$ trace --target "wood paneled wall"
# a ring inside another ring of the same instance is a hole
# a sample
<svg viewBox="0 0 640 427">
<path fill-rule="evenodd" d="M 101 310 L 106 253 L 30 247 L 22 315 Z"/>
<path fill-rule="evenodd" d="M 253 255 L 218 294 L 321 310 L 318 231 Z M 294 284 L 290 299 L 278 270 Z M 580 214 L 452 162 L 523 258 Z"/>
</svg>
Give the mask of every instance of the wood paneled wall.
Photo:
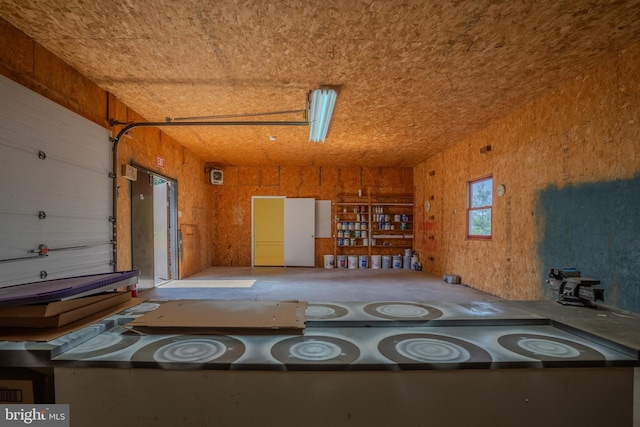
<svg viewBox="0 0 640 427">
<path fill-rule="evenodd" d="M 224 171 L 224 183 L 220 186 L 211 185 L 209 192 L 213 217 L 211 233 L 212 261 L 213 265 L 226 266 L 251 266 L 251 196 L 279 196 L 333 200 L 337 194 L 348 194 L 357 195 L 360 189 L 365 196 L 368 190 L 377 195 L 413 195 L 413 168 L 370 168 L 348 167 L 281 167 L 275 166 L 253 167 L 235 166 L 231 167 L 218 167 Z M 333 241 L 328 238 L 317 238 L 316 243 L 316 266 L 323 266 L 323 254 L 333 254 Z"/>
<path fill-rule="evenodd" d="M 640 235 L 640 200 L 633 201 L 640 192 L 638 182 L 640 170 L 640 44 L 606 61 L 543 97 L 414 168 L 416 206 L 421 206 L 431 197 L 432 211 L 416 210 L 419 231 L 416 236 L 416 245 L 426 270 L 436 274 L 459 274 L 465 284 L 510 299 L 552 298 L 544 282 L 550 268 L 577 267 L 584 276 L 600 279 L 605 287 L 605 303 L 634 311 L 640 311 L 640 274 L 637 267 L 640 256 L 640 241 L 627 235 Z M 505 184 L 506 192 L 502 198 L 494 195 L 493 236 L 489 242 L 466 239 L 466 181 L 493 174 L 494 186 Z M 482 154 L 480 148 L 491 145 L 491 151 Z"/>
</svg>

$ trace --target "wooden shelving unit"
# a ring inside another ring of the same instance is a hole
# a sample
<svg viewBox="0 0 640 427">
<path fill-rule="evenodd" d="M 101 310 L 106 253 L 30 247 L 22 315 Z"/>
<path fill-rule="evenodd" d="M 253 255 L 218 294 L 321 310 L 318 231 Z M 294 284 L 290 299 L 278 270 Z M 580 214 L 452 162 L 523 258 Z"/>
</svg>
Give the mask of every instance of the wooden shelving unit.
<svg viewBox="0 0 640 427">
<path fill-rule="evenodd" d="M 334 265 L 340 268 L 338 255 L 353 256 L 367 255 L 369 268 L 372 255 L 404 255 L 405 250 L 413 250 L 414 233 L 413 212 L 413 196 L 373 196 L 369 193 L 368 195 L 338 195 L 332 204 L 333 223 Z"/>
</svg>

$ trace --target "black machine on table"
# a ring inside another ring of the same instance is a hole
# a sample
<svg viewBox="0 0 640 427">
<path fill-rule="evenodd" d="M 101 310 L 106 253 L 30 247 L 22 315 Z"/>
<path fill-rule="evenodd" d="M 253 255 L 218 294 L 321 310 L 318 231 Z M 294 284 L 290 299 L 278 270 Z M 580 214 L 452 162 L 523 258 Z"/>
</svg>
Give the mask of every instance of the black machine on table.
<svg viewBox="0 0 640 427">
<path fill-rule="evenodd" d="M 582 277 L 580 271 L 573 269 L 551 269 L 547 281 L 555 295 L 557 293 L 557 302 L 564 305 L 586 306 L 591 307 L 595 306 L 596 301 L 600 301 L 604 302 L 604 289 L 597 287 L 600 283 L 600 280 L 590 278 Z"/>
</svg>

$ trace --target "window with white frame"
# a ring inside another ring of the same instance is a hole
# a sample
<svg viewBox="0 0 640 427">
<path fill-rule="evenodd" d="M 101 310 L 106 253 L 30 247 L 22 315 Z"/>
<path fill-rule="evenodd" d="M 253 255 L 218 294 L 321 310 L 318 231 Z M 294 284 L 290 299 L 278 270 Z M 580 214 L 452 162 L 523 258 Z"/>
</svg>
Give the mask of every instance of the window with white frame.
<svg viewBox="0 0 640 427">
<path fill-rule="evenodd" d="M 473 239 L 490 239 L 492 235 L 492 213 L 493 191 L 493 182 L 492 175 L 474 180 L 468 182 L 467 189 L 468 198 L 467 203 L 467 237 Z"/>
</svg>

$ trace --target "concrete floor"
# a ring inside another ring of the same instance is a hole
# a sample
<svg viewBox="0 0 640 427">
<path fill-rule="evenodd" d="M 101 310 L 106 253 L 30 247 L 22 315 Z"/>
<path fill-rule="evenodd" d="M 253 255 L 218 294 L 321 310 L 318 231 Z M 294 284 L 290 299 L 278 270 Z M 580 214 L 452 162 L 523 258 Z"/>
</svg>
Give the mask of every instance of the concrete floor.
<svg viewBox="0 0 640 427">
<path fill-rule="evenodd" d="M 457 302 L 480 301 L 497 301 L 501 298 L 461 285 L 447 284 L 440 278 L 427 273 L 401 269 L 336 269 L 285 267 L 212 267 L 184 280 L 174 280 L 153 289 L 146 290 L 142 293 L 145 297 L 163 299 L 206 299 L 334 301 L 444 301 Z M 239 280 L 248 279 L 257 280 L 251 288 L 206 288 L 207 280 Z M 192 288 L 197 281 L 203 284 L 202 288 Z"/>
</svg>

